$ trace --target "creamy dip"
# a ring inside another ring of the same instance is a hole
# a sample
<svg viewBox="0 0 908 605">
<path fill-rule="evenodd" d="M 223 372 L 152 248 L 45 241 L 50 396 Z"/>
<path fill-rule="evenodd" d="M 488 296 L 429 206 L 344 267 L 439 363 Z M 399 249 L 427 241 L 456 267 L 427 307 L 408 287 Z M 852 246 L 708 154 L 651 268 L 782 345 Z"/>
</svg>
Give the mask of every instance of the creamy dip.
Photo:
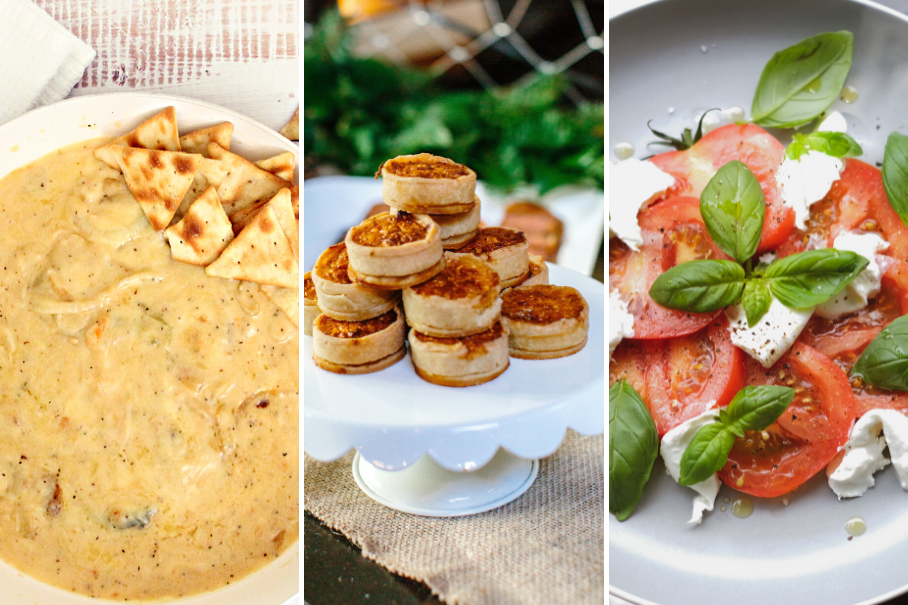
<svg viewBox="0 0 908 605">
<path fill-rule="evenodd" d="M 148 599 L 197 593 L 232 583 L 274 559 L 299 538 L 298 328 L 253 284 L 205 276 L 204 268 L 172 261 L 162 234 L 153 231 L 119 173 L 92 157 L 99 140 L 63 148 L 3 178 L 0 187 L 0 559 L 42 581 L 86 595 L 116 599 Z"/>
</svg>

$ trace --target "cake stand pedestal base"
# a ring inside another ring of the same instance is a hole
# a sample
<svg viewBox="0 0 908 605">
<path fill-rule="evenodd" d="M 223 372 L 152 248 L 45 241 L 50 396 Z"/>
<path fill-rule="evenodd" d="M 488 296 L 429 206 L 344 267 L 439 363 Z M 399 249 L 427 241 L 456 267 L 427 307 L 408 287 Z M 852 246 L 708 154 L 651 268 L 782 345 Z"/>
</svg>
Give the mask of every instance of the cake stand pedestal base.
<svg viewBox="0 0 908 605">
<path fill-rule="evenodd" d="M 443 468 L 428 455 L 424 455 L 410 468 L 397 471 L 389 471 L 378 469 L 366 460 L 357 451 L 353 463 L 353 474 L 357 484 L 370 498 L 392 509 L 423 516 L 440 517 L 466 516 L 487 511 L 511 502 L 523 494 L 533 483 L 538 473 L 538 461 L 520 458 L 500 448 L 493 458 L 484 466 L 474 471 L 454 471 Z"/>
</svg>

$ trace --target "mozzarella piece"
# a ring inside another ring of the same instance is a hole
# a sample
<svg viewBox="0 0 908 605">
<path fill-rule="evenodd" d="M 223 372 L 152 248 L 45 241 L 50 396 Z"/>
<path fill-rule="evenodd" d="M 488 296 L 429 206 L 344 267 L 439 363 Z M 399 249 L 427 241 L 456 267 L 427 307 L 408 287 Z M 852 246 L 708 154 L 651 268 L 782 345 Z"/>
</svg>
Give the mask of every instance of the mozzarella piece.
<svg viewBox="0 0 908 605">
<path fill-rule="evenodd" d="M 818 151 L 811 150 L 795 161 L 786 157 L 776 173 L 776 179 L 780 187 L 780 192 L 783 203 L 794 210 L 797 229 L 804 230 L 810 213 L 810 206 L 824 198 L 829 191 L 834 182 L 838 180 L 845 164 L 839 159 Z"/>
<path fill-rule="evenodd" d="M 745 111 L 740 107 L 736 106 L 732 106 L 726 109 L 715 111 L 711 111 L 704 116 L 701 113 L 697 118 L 697 122 L 702 124 L 702 134 L 705 135 L 719 127 L 738 122 L 744 121 L 745 117 Z M 702 116 L 702 122 L 699 121 Z"/>
<path fill-rule="evenodd" d="M 618 290 L 611 290 L 609 297 L 609 341 L 610 355 L 614 352 L 615 348 L 619 345 L 623 338 L 629 338 L 634 336 L 633 323 L 634 325 L 634 317 L 628 311 L 626 302 L 620 298 Z"/>
<path fill-rule="evenodd" d="M 835 238 L 833 247 L 838 250 L 851 251 L 867 258 L 870 262 L 866 268 L 860 273 L 835 297 L 816 307 L 815 311 L 819 316 L 829 319 L 833 319 L 846 314 L 852 313 L 867 306 L 869 299 L 873 298 L 879 294 L 881 287 L 882 270 L 876 261 L 876 254 L 889 248 L 889 243 L 875 233 L 853 233 L 849 232 L 840 235 Z"/>
<path fill-rule="evenodd" d="M 778 257 L 776 253 L 772 252 L 767 252 L 759 257 L 759 262 L 765 265 L 770 265 L 777 260 Z"/>
<path fill-rule="evenodd" d="M 822 121 L 817 129 L 819 131 L 836 132 L 847 133 L 847 124 L 845 118 L 840 112 L 834 111 L 827 115 L 827 117 Z"/>
<path fill-rule="evenodd" d="M 676 482 L 680 480 L 680 466 L 684 451 L 693 439 L 700 428 L 715 421 L 718 410 L 710 409 L 698 416 L 688 420 L 668 431 L 661 441 L 660 452 L 669 473 Z M 716 473 L 707 479 L 689 487 L 699 494 L 693 499 L 693 512 L 688 524 L 701 524 L 704 511 L 712 511 L 719 491 L 720 481 Z M 714 401 L 709 405 L 715 405 Z"/>
<path fill-rule="evenodd" d="M 903 489 L 908 491 L 908 418 L 896 410 L 875 409 L 864 414 L 856 423 L 849 438 L 844 447 L 845 454 L 839 465 L 828 477 L 829 484 L 840 500 L 846 498 L 859 497 L 875 484 L 873 474 L 891 463 L 883 455 L 883 451 L 888 445 L 892 463 L 895 468 Z"/>
<path fill-rule="evenodd" d="M 631 157 L 617 164 L 610 164 L 609 175 L 609 223 L 610 237 L 620 237 L 632 250 L 638 250 L 643 243 L 641 230 L 637 222 L 637 215 L 639 211 L 662 196 L 675 182 L 674 177 L 664 172 L 650 162 Z"/>
<path fill-rule="evenodd" d="M 725 309 L 730 323 L 731 342 L 768 368 L 781 358 L 793 344 L 812 316 L 813 309 L 801 310 L 790 310 L 773 296 L 768 311 L 753 328 L 749 329 L 743 305 L 739 304 Z"/>
</svg>

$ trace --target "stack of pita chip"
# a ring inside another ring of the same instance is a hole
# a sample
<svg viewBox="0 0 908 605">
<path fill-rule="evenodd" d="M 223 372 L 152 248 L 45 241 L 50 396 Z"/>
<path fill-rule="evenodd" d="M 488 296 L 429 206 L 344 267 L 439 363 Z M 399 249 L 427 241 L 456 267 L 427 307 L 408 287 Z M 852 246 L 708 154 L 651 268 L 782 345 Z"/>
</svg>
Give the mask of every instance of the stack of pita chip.
<svg viewBox="0 0 908 605">
<path fill-rule="evenodd" d="M 174 107 L 169 107 L 143 123 L 133 131 L 96 150 L 95 157 L 122 172 L 128 187 L 155 230 L 164 232 L 174 260 L 205 267 L 208 276 L 260 283 L 264 293 L 298 325 L 299 251 L 299 213 L 298 188 L 292 185 L 295 163 L 294 154 L 288 152 L 253 163 L 229 151 L 234 125 L 226 122 L 179 136 Z"/>
</svg>

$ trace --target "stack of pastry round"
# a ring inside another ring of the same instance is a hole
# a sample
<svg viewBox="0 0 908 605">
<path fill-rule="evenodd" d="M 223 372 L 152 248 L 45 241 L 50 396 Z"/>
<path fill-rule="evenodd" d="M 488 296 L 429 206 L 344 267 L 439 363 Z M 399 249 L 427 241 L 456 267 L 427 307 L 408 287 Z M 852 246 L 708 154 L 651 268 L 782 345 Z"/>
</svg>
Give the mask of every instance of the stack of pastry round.
<svg viewBox="0 0 908 605">
<path fill-rule="evenodd" d="M 305 279 L 305 332 L 313 335 L 313 358 L 320 368 L 342 374 L 370 373 L 391 366 L 405 356 L 407 342 L 416 373 L 426 381 L 445 386 L 472 386 L 493 380 L 509 367 L 509 358 L 544 359 L 567 356 L 584 348 L 588 326 L 588 309 L 579 291 L 548 285 L 548 270 L 541 258 L 529 255 L 526 236 L 519 230 L 500 227 L 479 229 L 480 202 L 475 194 L 476 174 L 466 166 L 429 154 L 419 154 L 387 160 L 378 170 L 383 178 L 383 201 L 392 211 L 372 216 L 350 229 L 343 242 L 325 250 Z M 405 324 L 411 328 L 407 337 Z"/>
<path fill-rule="evenodd" d="M 475 194 L 476 173 L 467 167 L 446 158 L 421 153 L 413 155 L 404 155 L 384 162 L 379 170 L 382 180 L 382 194 L 384 203 L 391 207 L 391 213 L 406 212 L 429 215 L 439 227 L 442 244 L 445 249 L 454 249 L 470 242 L 476 237 L 479 228 L 481 202 Z"/>
<path fill-rule="evenodd" d="M 470 386 L 488 382 L 503 373 L 509 365 L 508 332 L 500 320 L 501 300 L 499 296 L 501 288 L 498 276 L 488 264 L 476 258 L 449 256 L 441 273 L 425 283 L 407 288 L 403 291 L 403 302 L 408 323 L 411 328 L 408 338 L 412 360 L 418 376 L 429 382 L 446 386 Z"/>
</svg>

